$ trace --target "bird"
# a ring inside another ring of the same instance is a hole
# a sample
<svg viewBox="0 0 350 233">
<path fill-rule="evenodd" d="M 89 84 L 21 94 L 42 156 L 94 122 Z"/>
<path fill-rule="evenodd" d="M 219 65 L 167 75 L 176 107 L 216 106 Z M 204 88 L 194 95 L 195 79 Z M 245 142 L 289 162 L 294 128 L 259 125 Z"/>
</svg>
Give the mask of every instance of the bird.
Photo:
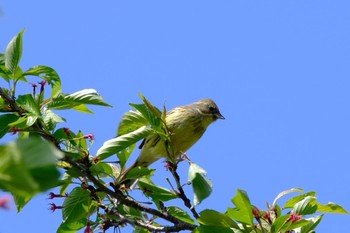
<svg viewBox="0 0 350 233">
<path fill-rule="evenodd" d="M 171 147 L 171 154 L 167 149 L 165 142 L 157 134 L 153 134 L 143 139 L 139 147 L 141 151 L 135 162 L 127 169 L 122 173 L 119 179 L 126 189 L 134 187 L 137 180 L 129 179 L 124 179 L 133 168 L 140 167 L 147 167 L 161 158 L 168 158 L 169 154 L 175 159 L 179 157 L 192 147 L 202 136 L 205 132 L 209 125 L 219 119 L 225 119 L 215 102 L 212 99 L 206 98 L 187 105 L 177 107 L 167 112 L 165 120 L 169 133 Z"/>
</svg>

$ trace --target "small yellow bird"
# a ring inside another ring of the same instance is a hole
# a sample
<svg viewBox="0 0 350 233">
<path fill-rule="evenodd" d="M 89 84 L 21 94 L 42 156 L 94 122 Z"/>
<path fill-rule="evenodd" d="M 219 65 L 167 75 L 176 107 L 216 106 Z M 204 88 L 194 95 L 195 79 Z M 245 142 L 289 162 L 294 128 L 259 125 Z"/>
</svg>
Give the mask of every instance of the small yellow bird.
<svg viewBox="0 0 350 233">
<path fill-rule="evenodd" d="M 201 138 L 209 125 L 218 119 L 225 119 L 221 114 L 218 107 L 212 99 L 203 99 L 196 102 L 183 106 L 177 107 L 169 111 L 166 116 L 166 124 L 168 128 L 170 137 L 170 142 L 172 150 L 171 156 L 177 158 L 184 153 Z M 138 167 L 148 167 L 148 166 L 161 158 L 167 158 L 168 154 L 165 143 L 161 139 L 159 135 L 153 134 L 144 139 L 140 146 L 141 152 L 135 163 L 121 175 L 120 180 L 123 180 L 131 169 Z M 126 187 L 130 187 L 136 180 L 125 180 L 122 182 Z"/>
</svg>

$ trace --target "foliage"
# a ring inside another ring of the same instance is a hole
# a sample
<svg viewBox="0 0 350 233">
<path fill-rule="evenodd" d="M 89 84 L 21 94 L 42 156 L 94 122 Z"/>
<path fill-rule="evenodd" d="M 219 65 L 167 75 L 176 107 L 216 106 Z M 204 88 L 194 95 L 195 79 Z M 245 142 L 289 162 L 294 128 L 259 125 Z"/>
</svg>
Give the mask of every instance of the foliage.
<svg viewBox="0 0 350 233">
<path fill-rule="evenodd" d="M 119 124 L 117 137 L 106 141 L 93 157 L 90 153 L 90 147 L 94 139 L 93 135 L 73 131 L 57 126 L 66 119 L 58 115 L 57 110 L 72 109 L 85 113 L 93 113 L 86 105 L 110 106 L 94 89 L 86 89 L 70 94 L 62 93 L 60 78 L 54 69 L 46 66 L 36 66 L 24 71 L 19 66 L 22 54 L 23 30 L 9 42 L 4 54 L 0 54 L 0 75 L 3 81 L 8 83 L 9 88 L 0 87 L 0 138 L 8 134 L 18 134 L 18 139 L 0 146 L 0 189 L 12 193 L 19 211 L 29 202 L 34 195 L 55 187 L 59 187 L 60 194 L 50 193 L 50 198 L 64 198 L 63 206 L 50 205 L 52 210 L 62 209 L 62 222 L 57 231 L 61 233 L 75 232 L 83 228 L 88 232 L 99 229 L 103 230 L 130 225 L 134 228 L 134 232 L 175 232 L 189 230 L 196 233 L 219 232 L 260 233 L 295 232 L 304 233 L 313 232 L 322 219 L 325 213 L 347 213 L 345 209 L 334 203 L 322 204 L 317 201 L 315 192 L 305 192 L 301 189 L 290 189 L 279 194 L 272 204 L 268 204 L 266 210 L 260 210 L 252 204 L 246 192 L 239 189 L 232 199 L 232 206 L 224 213 L 208 209 L 197 214 L 196 207 L 211 194 L 212 184 L 206 176 L 205 170 L 184 156 L 177 161 L 168 162 L 168 167 L 174 179 L 175 185 L 170 184 L 171 189 L 158 186 L 151 179 L 153 171 L 147 168 L 134 169 L 129 173 L 130 177 L 139 179 L 137 190 L 127 190 L 118 178 L 125 169 L 125 165 L 134 149 L 137 142 L 151 134 L 158 134 L 164 142 L 169 140 L 165 119 L 165 108 L 161 111 L 141 95 L 142 104 L 130 104 L 134 109 L 126 113 Z M 182 160 L 190 163 L 188 182 L 182 183 L 177 172 L 177 167 Z M 19 94 L 16 87 L 20 81 L 32 89 L 30 93 Z M 135 193 L 140 192 L 154 205 L 145 205 L 134 198 Z M 183 186 L 191 183 L 194 195 L 193 200 L 187 197 Z M 302 193 L 292 197 L 282 205 L 277 203 L 280 198 L 291 193 Z M 184 206 L 168 206 L 169 200 L 179 199 Z M 40 80 L 39 85 L 28 82 L 28 76 L 33 76 Z M 113 156 L 118 157 L 118 163 L 109 163 L 105 160 Z"/>
</svg>

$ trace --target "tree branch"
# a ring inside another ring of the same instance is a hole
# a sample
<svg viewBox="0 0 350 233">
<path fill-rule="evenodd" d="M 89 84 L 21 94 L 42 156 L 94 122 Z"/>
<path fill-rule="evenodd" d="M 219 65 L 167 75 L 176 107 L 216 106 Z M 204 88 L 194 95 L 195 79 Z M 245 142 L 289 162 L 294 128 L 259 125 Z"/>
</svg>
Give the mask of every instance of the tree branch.
<svg viewBox="0 0 350 233">
<path fill-rule="evenodd" d="M 102 191 L 126 205 L 147 213 L 154 215 L 175 224 L 176 225 L 172 227 L 176 227 L 181 230 L 191 230 L 196 229 L 197 225 L 187 223 L 170 215 L 166 213 L 161 212 L 155 209 L 144 206 L 130 198 L 125 196 L 121 191 L 117 190 L 113 191 L 100 182 L 99 180 L 87 171 L 81 166 L 77 163 L 70 159 L 69 156 L 65 156 L 63 160 L 69 163 L 80 171 L 84 175 L 98 188 Z M 164 229 L 171 228 L 171 227 L 164 227 Z M 159 228 L 157 231 L 158 232 L 162 231 Z M 169 232 L 168 230 L 164 232 Z"/>
<path fill-rule="evenodd" d="M 190 200 L 186 195 L 184 191 L 180 181 L 180 177 L 178 173 L 177 172 L 177 164 L 175 164 L 170 162 L 169 161 L 170 165 L 169 169 L 173 176 L 175 180 L 177 186 L 178 192 L 178 196 L 183 200 L 184 204 L 192 213 L 192 214 L 196 219 L 199 218 L 199 215 L 195 209 L 192 205 Z"/>
</svg>

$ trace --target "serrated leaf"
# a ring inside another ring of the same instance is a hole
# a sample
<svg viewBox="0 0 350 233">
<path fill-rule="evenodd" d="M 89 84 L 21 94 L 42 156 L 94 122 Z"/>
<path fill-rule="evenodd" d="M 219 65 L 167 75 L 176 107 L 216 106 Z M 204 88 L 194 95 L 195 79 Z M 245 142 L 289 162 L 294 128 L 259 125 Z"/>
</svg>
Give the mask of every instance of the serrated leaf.
<svg viewBox="0 0 350 233">
<path fill-rule="evenodd" d="M 37 121 L 38 117 L 36 116 L 29 116 L 31 115 L 23 117 L 18 118 L 18 120 L 9 124 L 10 127 L 15 127 L 23 129 L 25 129 L 31 126 Z"/>
<path fill-rule="evenodd" d="M 127 206 L 122 204 L 119 204 L 117 208 L 119 213 L 124 215 L 129 216 L 140 218 L 142 218 L 142 213 L 141 211 L 136 209 L 132 207 Z"/>
<path fill-rule="evenodd" d="M 120 174 L 120 168 L 114 165 L 113 164 L 100 162 L 101 163 L 94 164 L 90 169 L 91 174 L 95 176 L 97 176 L 101 178 L 106 177 L 118 177 Z"/>
<path fill-rule="evenodd" d="M 102 147 L 98 149 L 97 154 L 98 157 L 103 160 L 119 152 L 124 149 L 129 147 L 138 141 L 154 133 L 154 130 L 145 126 L 134 131 L 120 136 L 109 140 L 104 143 Z"/>
<path fill-rule="evenodd" d="M 211 194 L 212 190 L 212 182 L 208 179 L 205 177 L 206 173 L 206 171 L 198 165 L 194 163 L 190 162 L 189 173 L 189 180 L 191 181 L 194 194 L 194 204 L 195 206 L 199 204 Z"/>
<path fill-rule="evenodd" d="M 295 213 L 301 215 L 305 215 L 312 214 L 316 212 L 317 208 L 316 198 L 311 196 L 307 196 L 302 200 L 295 204 L 292 210 L 292 213 Z"/>
<path fill-rule="evenodd" d="M 210 195 L 212 191 L 212 182 L 208 179 L 206 178 L 202 175 L 198 173 L 197 173 L 195 177 L 192 181 L 192 186 L 194 194 L 194 206 L 198 205 L 199 204 L 205 199 L 210 196 Z"/>
<path fill-rule="evenodd" d="M 73 109 L 80 112 L 84 113 L 93 114 L 93 110 L 92 112 L 85 104 L 81 104 L 76 106 L 71 108 Z"/>
<path fill-rule="evenodd" d="M 316 196 L 316 192 L 309 192 L 293 197 L 286 202 L 283 208 L 285 209 L 288 208 L 292 208 L 296 205 L 295 204 L 299 202 L 307 197 L 314 197 Z"/>
<path fill-rule="evenodd" d="M 331 202 L 330 202 L 325 205 L 318 203 L 317 204 L 317 211 L 320 212 L 329 213 L 344 214 L 348 214 L 348 212 L 341 206 L 335 203 Z"/>
<path fill-rule="evenodd" d="M 176 217 L 176 218 L 188 223 L 193 224 L 195 224 L 195 222 L 188 213 L 184 210 L 178 207 L 174 206 L 171 206 L 167 207 L 167 212 L 172 216 Z"/>
<path fill-rule="evenodd" d="M 128 159 L 132 153 L 135 148 L 136 144 L 132 144 L 132 145 L 122 150 L 117 153 L 117 158 L 118 156 L 120 166 L 121 168 L 125 168 L 126 163 Z"/>
<path fill-rule="evenodd" d="M 285 215 L 284 215 L 277 218 L 276 219 L 273 223 L 271 227 L 271 233 L 278 233 L 286 223 L 286 221 L 290 216 L 289 214 Z M 291 222 L 289 222 L 286 224 L 291 225 Z"/>
<path fill-rule="evenodd" d="M 145 105 L 153 114 L 156 118 L 161 118 L 162 116 L 162 112 L 156 107 L 144 96 L 140 93 L 139 94 L 139 95 L 143 101 Z"/>
<path fill-rule="evenodd" d="M 149 125 L 150 125 L 155 129 L 159 131 L 161 128 L 161 124 L 162 122 L 161 117 L 157 116 L 157 114 L 156 114 L 144 104 L 129 104 L 133 107 L 139 111 L 144 118 L 145 119 L 146 119 Z"/>
<path fill-rule="evenodd" d="M 35 116 L 40 117 L 41 115 L 40 108 L 38 104 L 36 102 L 31 94 L 27 94 L 25 95 L 20 95 L 17 100 L 16 102 L 18 105 L 20 107 L 30 113 L 34 115 Z"/>
<path fill-rule="evenodd" d="M 191 181 L 195 179 L 197 173 L 204 175 L 206 175 L 206 171 L 201 167 L 197 164 L 192 162 L 191 161 L 188 173 L 188 177 L 189 181 Z"/>
<path fill-rule="evenodd" d="M 63 221 L 66 223 L 71 223 L 79 221 L 85 218 L 90 215 L 89 210 L 91 204 L 91 200 L 90 193 L 86 190 L 83 189 L 79 187 L 76 187 L 70 192 L 68 196 L 65 200 L 63 204 L 63 208 L 62 212 L 63 216 Z"/>
<path fill-rule="evenodd" d="M 231 218 L 224 214 L 216 211 L 208 209 L 203 211 L 200 214 L 200 218 L 196 220 L 201 224 L 204 225 L 213 226 L 232 227 L 238 227 L 238 226 Z"/>
<path fill-rule="evenodd" d="M 7 45 L 5 53 L 5 65 L 6 69 L 14 75 L 15 74 L 20 62 L 22 54 L 22 38 L 24 31 L 23 29 L 22 31 L 12 38 L 12 39 L 8 45 Z"/>
<path fill-rule="evenodd" d="M 273 204 L 274 207 L 276 205 L 278 200 L 282 197 L 294 192 L 303 192 L 303 189 L 299 188 L 294 188 L 287 190 L 283 191 L 277 195 L 278 196 L 274 199 Z"/>
<path fill-rule="evenodd" d="M 45 80 L 52 86 L 52 90 L 51 97 L 54 98 L 58 96 L 61 92 L 61 81 L 57 73 L 53 68 L 46 66 L 38 65 L 40 66 L 35 66 L 29 69 L 23 73 L 24 76 L 29 75 L 31 75 L 39 77 Z"/>
<path fill-rule="evenodd" d="M 107 106 L 112 106 L 103 100 L 103 99 L 96 90 L 92 89 L 86 89 L 70 94 L 62 94 L 54 98 L 53 98 L 52 102 L 48 105 L 49 108 L 58 109 L 72 109 L 77 108 L 77 110 L 81 110 L 82 106 L 86 104 L 94 105 Z"/>
<path fill-rule="evenodd" d="M 128 171 L 125 177 L 124 176 L 122 181 L 127 180 L 133 180 L 138 179 L 145 176 L 151 175 L 154 171 L 154 169 L 151 169 L 147 167 L 134 167 L 136 168 L 132 168 L 129 172 Z"/>
<path fill-rule="evenodd" d="M 253 225 L 253 218 L 252 207 L 251 203 L 247 194 L 244 190 L 237 189 L 237 194 L 232 199 L 232 203 L 237 207 L 235 208 L 228 208 L 228 213 L 230 217 L 239 222 L 251 225 Z"/>
<path fill-rule="evenodd" d="M 16 193 L 12 193 L 12 195 L 14 199 L 15 205 L 16 203 L 17 213 L 18 213 L 22 210 L 25 205 L 32 199 L 32 195 L 24 195 L 22 194 L 20 195 Z"/>
<path fill-rule="evenodd" d="M 130 110 L 132 111 L 127 112 L 123 115 L 122 119 L 119 124 L 118 129 L 118 133 L 117 131 L 118 136 L 134 131 L 140 127 L 149 125 L 149 123 L 147 119 L 138 111 L 134 110 Z"/>
<path fill-rule="evenodd" d="M 305 220 L 306 219 L 301 219 L 301 220 L 294 222 L 286 222 L 280 230 L 282 232 L 286 232 L 294 230 L 298 228 L 300 228 L 307 225 L 308 223 L 309 225 L 309 221 Z"/>
<path fill-rule="evenodd" d="M 62 222 L 58 229 L 57 229 L 56 233 L 75 233 L 79 231 L 81 229 L 85 227 L 86 227 L 87 222 L 87 218 L 83 218 L 78 221 L 72 222 Z"/>
<path fill-rule="evenodd" d="M 138 183 L 139 188 L 143 191 L 144 195 L 145 195 L 152 198 L 154 202 L 156 202 L 160 201 L 165 202 L 174 199 L 178 198 L 177 194 L 176 194 L 170 190 L 166 189 L 162 187 L 158 186 L 155 185 L 150 182 L 146 182 L 145 180 L 139 180 Z"/>
<path fill-rule="evenodd" d="M 301 226 L 300 233 L 309 233 L 313 232 L 313 231 L 321 221 L 323 217 L 323 215 L 318 215 L 320 216 L 316 216 L 306 220 L 310 221 L 309 222 L 309 223 L 302 227 Z"/>
<path fill-rule="evenodd" d="M 49 109 L 45 109 L 44 115 L 44 119 L 43 120 L 45 125 L 48 130 L 52 130 L 56 128 L 57 123 L 61 123 L 66 121 L 65 119 L 56 114 L 52 111 Z"/>
</svg>

